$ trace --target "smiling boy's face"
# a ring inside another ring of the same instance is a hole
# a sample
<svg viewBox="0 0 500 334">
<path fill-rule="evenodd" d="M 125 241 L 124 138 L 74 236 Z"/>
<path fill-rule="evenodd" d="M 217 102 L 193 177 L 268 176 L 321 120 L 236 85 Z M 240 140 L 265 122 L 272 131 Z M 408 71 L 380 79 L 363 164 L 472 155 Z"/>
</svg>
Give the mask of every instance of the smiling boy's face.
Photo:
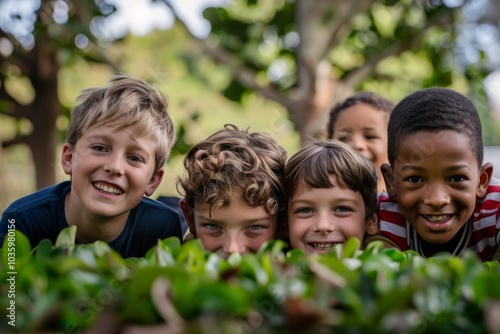
<svg viewBox="0 0 500 334">
<path fill-rule="evenodd" d="M 219 252 L 221 256 L 226 257 L 233 253 L 240 253 L 257 252 L 264 242 L 274 239 L 277 227 L 277 219 L 266 212 L 263 206 L 252 207 L 242 201 L 240 195 L 242 191 L 237 188 L 231 192 L 229 205 L 210 208 L 209 204 L 197 202 L 193 211 L 183 199 L 181 202 L 181 207 L 192 234 L 200 239 L 205 249 L 212 252 Z"/>
<path fill-rule="evenodd" d="M 390 197 L 397 197 L 399 206 L 402 214 L 425 241 L 434 244 L 443 244 L 451 240 L 470 218 L 474 211 L 476 199 L 484 197 L 491 177 L 492 168 L 478 167 L 478 162 L 470 147 L 467 137 L 460 133 L 448 130 L 437 132 L 431 132 L 423 131 L 404 137 L 401 141 L 393 168 L 386 165 L 382 168 Z"/>
<path fill-rule="evenodd" d="M 301 249 L 308 253 L 326 253 L 336 244 L 343 244 L 352 236 L 362 241 L 368 224 L 376 222 L 376 216 L 372 217 L 372 221 L 366 221 L 366 212 L 364 201 L 360 192 L 349 189 L 339 187 L 334 177 L 330 175 L 330 180 L 333 185 L 333 188 L 312 188 L 302 185 L 298 187 L 288 206 L 288 222 L 290 243 L 293 248 Z"/>
<path fill-rule="evenodd" d="M 163 174 L 163 169 L 155 173 L 155 151 L 156 145 L 154 141 L 145 137 L 137 138 L 133 134 L 134 127 L 129 127 L 116 132 L 116 126 L 110 125 L 101 125 L 87 130 L 74 146 L 67 143 L 63 146 L 62 161 L 62 166 L 65 173 L 71 176 L 72 184 L 68 204 L 71 211 L 83 213 L 104 219 L 115 219 L 120 216 L 127 215 L 129 211 L 139 204 L 144 195 L 150 196 L 160 184 Z"/>
</svg>

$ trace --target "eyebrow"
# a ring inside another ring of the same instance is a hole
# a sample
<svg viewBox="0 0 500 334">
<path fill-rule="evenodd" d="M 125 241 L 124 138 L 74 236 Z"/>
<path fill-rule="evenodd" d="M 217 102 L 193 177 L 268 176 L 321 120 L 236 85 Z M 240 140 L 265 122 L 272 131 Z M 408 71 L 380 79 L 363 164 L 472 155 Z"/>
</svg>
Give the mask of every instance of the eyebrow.
<svg viewBox="0 0 500 334">
<path fill-rule="evenodd" d="M 347 128 L 343 128 L 336 130 L 338 131 L 334 131 L 334 133 L 343 132 L 345 133 L 354 132 L 353 129 L 353 127 L 345 127 Z M 363 124 L 362 129 L 364 131 L 372 131 L 377 130 L 376 127 L 370 126 L 364 126 Z"/>
<path fill-rule="evenodd" d="M 466 169 L 470 170 L 471 169 L 468 165 L 464 164 L 460 164 L 462 165 L 457 165 L 451 166 L 445 169 L 445 171 L 454 171 L 462 169 Z M 414 166 L 410 165 L 409 166 L 405 166 L 401 168 L 401 171 L 408 171 L 406 170 L 415 171 L 421 171 L 426 170 L 423 168 L 418 166 Z"/>
<path fill-rule="evenodd" d="M 266 215 L 268 216 L 263 217 L 247 219 L 242 221 L 242 223 L 247 224 L 255 223 L 260 221 L 269 219 L 273 219 L 276 217 L 274 216 Z M 209 217 L 202 215 L 198 214 L 197 216 L 198 218 L 208 222 L 211 223 L 218 223 L 216 224 L 226 223 L 219 220 L 213 219 Z"/>
<path fill-rule="evenodd" d="M 336 204 L 342 205 L 347 204 L 357 204 L 361 202 L 355 199 L 345 198 L 336 198 L 335 200 Z M 314 200 L 302 199 L 293 199 L 290 201 L 290 205 L 301 204 L 309 204 L 315 202 Z"/>
<path fill-rule="evenodd" d="M 107 136 L 100 134 L 99 135 L 95 134 L 97 135 L 92 135 L 87 137 L 86 139 L 89 140 L 94 140 L 105 139 Z"/>
</svg>

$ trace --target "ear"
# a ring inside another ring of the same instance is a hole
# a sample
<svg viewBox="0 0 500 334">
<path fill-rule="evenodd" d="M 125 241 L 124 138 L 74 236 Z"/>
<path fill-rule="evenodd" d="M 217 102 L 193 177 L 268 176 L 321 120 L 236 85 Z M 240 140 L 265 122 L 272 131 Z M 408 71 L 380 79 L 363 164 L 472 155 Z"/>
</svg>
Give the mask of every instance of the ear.
<svg viewBox="0 0 500 334">
<path fill-rule="evenodd" d="M 159 186 L 162 180 L 164 173 L 164 169 L 162 168 L 154 174 L 149 181 L 146 187 L 145 191 L 145 195 L 150 197 Z"/>
<path fill-rule="evenodd" d="M 476 198 L 484 198 L 486 195 L 488 186 L 489 186 L 492 177 L 493 171 L 493 166 L 492 164 L 488 162 L 481 166 L 479 170 L 478 184 L 476 192 Z"/>
<path fill-rule="evenodd" d="M 378 217 L 376 213 L 373 213 L 371 217 L 366 221 L 366 233 L 369 235 L 375 235 L 379 233 L 380 229 L 380 227 Z"/>
<path fill-rule="evenodd" d="M 382 175 L 383 175 L 388 195 L 392 198 L 394 198 L 397 196 L 397 192 L 395 184 L 393 168 L 388 164 L 384 162 L 381 166 Z"/>
<path fill-rule="evenodd" d="M 72 165 L 73 151 L 72 147 L 69 143 L 65 143 L 63 146 L 62 150 L 61 161 L 61 165 L 63 170 L 66 175 L 71 175 L 72 173 Z"/>
<path fill-rule="evenodd" d="M 181 199 L 179 203 L 179 205 L 184 216 L 187 224 L 191 233 L 195 238 L 196 236 L 196 228 L 194 218 L 194 214 L 193 212 L 194 208 L 191 208 L 185 200 L 186 199 Z"/>
</svg>

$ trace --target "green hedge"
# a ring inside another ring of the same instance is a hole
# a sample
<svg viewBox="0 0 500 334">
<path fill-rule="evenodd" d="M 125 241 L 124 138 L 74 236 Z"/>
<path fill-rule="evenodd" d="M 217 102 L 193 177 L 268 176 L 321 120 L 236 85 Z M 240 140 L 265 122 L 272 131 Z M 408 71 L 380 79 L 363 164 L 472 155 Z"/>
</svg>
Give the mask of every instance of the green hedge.
<svg viewBox="0 0 500 334">
<path fill-rule="evenodd" d="M 161 240 L 144 258 L 124 259 L 104 242 L 75 246 L 75 228 L 68 228 L 61 233 L 54 246 L 47 240 L 32 250 L 26 237 L 17 231 L 2 248 L 0 307 L 2 332 L 126 333 L 146 333 L 156 330 L 166 333 L 436 333 L 500 333 L 500 265 L 496 262 L 483 263 L 470 252 L 459 258 L 443 254 L 428 260 L 411 251 L 403 252 L 393 249 L 383 249 L 376 243 L 361 251 L 357 239 L 350 239 L 344 247 L 337 246 L 329 254 L 306 256 L 298 249 L 284 253 L 285 245 L 282 241 L 267 242 L 257 254 L 233 255 L 226 260 L 204 251 L 199 241 L 194 240 L 181 245 L 177 238 Z"/>
</svg>

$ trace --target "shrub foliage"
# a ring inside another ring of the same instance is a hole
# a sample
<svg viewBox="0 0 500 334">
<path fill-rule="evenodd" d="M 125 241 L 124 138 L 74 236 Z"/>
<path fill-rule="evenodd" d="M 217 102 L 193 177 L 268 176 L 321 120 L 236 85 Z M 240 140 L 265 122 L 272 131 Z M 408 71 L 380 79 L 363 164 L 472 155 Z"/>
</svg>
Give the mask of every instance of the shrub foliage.
<svg viewBox="0 0 500 334">
<path fill-rule="evenodd" d="M 71 227 L 61 232 L 55 245 L 46 240 L 32 250 L 26 237 L 18 232 L 12 233 L 1 249 L 2 263 L 0 293 L 0 326 L 8 333 L 24 332 L 103 333 L 263 333 L 438 333 L 499 333 L 500 325 L 497 316 L 500 312 L 500 265 L 496 262 L 483 263 L 470 252 L 459 258 L 443 254 L 428 260 L 411 251 L 401 252 L 395 249 L 384 249 L 376 243 L 361 251 L 357 239 L 350 239 L 343 248 L 339 244 L 328 254 L 306 256 L 299 250 L 285 251 L 286 244 L 281 241 L 266 243 L 257 254 L 234 254 L 227 259 L 204 251 L 198 239 L 182 244 L 175 238 L 163 239 L 142 258 L 123 258 L 102 241 L 84 245 L 75 244 L 75 229 Z"/>
</svg>

